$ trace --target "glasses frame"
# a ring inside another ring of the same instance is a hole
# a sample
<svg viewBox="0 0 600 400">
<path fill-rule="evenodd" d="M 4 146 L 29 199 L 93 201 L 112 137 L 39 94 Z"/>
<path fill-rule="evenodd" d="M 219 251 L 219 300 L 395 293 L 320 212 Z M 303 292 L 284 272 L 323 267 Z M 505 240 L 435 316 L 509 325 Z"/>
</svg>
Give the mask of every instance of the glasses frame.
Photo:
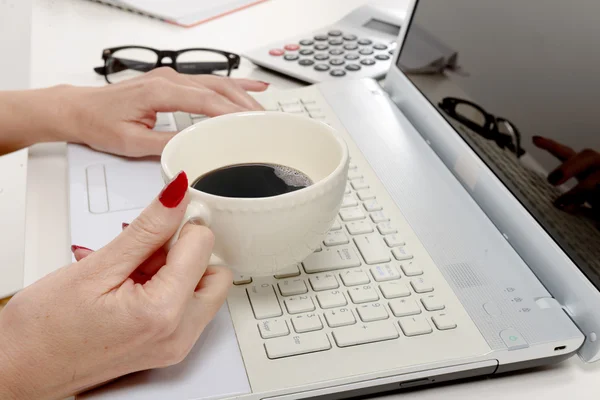
<svg viewBox="0 0 600 400">
<path fill-rule="evenodd" d="M 202 51 L 216 53 L 225 56 L 227 60 L 227 76 L 231 75 L 232 70 L 236 69 L 240 66 L 241 57 L 237 54 L 221 50 L 209 48 L 189 48 L 178 50 L 161 50 L 143 46 L 131 45 L 104 49 L 102 52 L 102 58 L 104 62 L 103 66 L 93 68 L 98 75 L 103 75 L 107 83 L 111 84 L 108 71 L 108 63 L 113 59 L 112 55 L 118 51 L 130 49 L 138 49 L 152 51 L 157 55 L 157 62 L 149 68 L 146 72 L 162 67 L 169 67 L 180 73 L 185 74 L 195 75 L 206 74 L 201 72 L 197 74 L 190 73 L 189 71 L 182 71 L 177 68 L 177 58 L 184 53 L 192 51 Z M 171 63 L 163 63 L 163 59 L 170 59 Z"/>
<path fill-rule="evenodd" d="M 468 100 L 452 97 L 445 97 L 437 105 L 452 118 L 459 122 L 486 139 L 494 141 L 502 149 L 506 148 L 520 157 L 525 153 L 521 146 L 521 134 L 513 123 L 505 118 L 496 116 L 488 112 L 479 105 Z M 484 121 L 483 126 L 456 112 L 457 106 L 462 104 L 468 105 L 479 111 L 484 117 Z M 499 128 L 502 124 L 510 133 L 500 132 Z"/>
</svg>

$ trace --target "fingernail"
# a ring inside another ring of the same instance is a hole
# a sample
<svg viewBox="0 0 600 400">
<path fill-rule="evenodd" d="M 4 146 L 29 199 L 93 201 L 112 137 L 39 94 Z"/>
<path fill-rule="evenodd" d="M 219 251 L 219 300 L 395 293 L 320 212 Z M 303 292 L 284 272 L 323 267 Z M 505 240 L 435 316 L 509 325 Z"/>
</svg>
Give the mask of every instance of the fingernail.
<svg viewBox="0 0 600 400">
<path fill-rule="evenodd" d="M 258 81 L 261 83 L 267 86 L 271 85 L 270 84 L 270 83 L 263 81 Z"/>
<path fill-rule="evenodd" d="M 122 228 L 123 230 L 129 226 L 129 224 L 124 222 L 122 224 Z"/>
<path fill-rule="evenodd" d="M 177 174 L 173 180 L 166 185 L 159 195 L 159 200 L 165 207 L 169 208 L 173 208 L 179 205 L 185 196 L 186 192 L 188 188 L 188 181 L 187 176 L 183 170 Z"/>
<path fill-rule="evenodd" d="M 549 175 L 547 179 L 549 183 L 553 184 L 554 185 L 558 183 L 563 177 L 562 171 L 560 170 L 556 170 L 550 174 Z"/>
<path fill-rule="evenodd" d="M 76 245 L 72 245 L 71 247 L 71 251 L 74 253 L 75 251 L 80 249 L 83 250 L 94 251 L 90 249 L 85 247 Z"/>
</svg>

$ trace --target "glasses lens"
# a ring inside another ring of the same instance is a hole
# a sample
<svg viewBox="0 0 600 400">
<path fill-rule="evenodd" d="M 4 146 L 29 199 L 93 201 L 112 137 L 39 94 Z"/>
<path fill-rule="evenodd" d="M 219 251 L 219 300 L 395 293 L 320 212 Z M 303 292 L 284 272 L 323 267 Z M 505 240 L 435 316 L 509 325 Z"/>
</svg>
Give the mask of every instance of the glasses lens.
<svg viewBox="0 0 600 400">
<path fill-rule="evenodd" d="M 229 67 L 230 63 L 227 56 L 216 52 L 200 50 L 191 50 L 180 54 L 177 59 L 177 63 L 176 67 L 179 72 L 185 74 L 211 74 L 224 76 L 228 76 L 230 69 Z"/>
<path fill-rule="evenodd" d="M 119 50 L 113 53 L 106 61 L 106 67 L 108 80 L 112 83 L 116 83 L 139 76 L 153 69 L 158 60 L 157 54 L 150 50 L 135 48 Z"/>
<path fill-rule="evenodd" d="M 468 104 L 462 103 L 456 103 L 455 113 L 463 119 L 470 121 L 478 126 L 483 127 L 486 121 L 485 116 L 481 111 L 474 107 Z"/>
</svg>

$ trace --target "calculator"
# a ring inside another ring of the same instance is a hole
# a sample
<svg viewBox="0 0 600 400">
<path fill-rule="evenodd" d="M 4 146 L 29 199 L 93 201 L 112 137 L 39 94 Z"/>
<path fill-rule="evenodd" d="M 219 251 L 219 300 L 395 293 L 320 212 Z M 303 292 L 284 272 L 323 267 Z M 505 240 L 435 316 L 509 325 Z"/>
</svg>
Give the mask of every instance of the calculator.
<svg viewBox="0 0 600 400">
<path fill-rule="evenodd" d="M 354 78 L 367 78 L 380 79 L 384 77 L 390 66 L 396 47 L 396 43 L 405 15 L 403 11 L 376 5 L 366 5 L 356 9 L 334 24 L 299 36 L 277 41 L 251 51 L 243 55 L 257 65 L 308 83 L 315 83 L 331 80 Z"/>
</svg>

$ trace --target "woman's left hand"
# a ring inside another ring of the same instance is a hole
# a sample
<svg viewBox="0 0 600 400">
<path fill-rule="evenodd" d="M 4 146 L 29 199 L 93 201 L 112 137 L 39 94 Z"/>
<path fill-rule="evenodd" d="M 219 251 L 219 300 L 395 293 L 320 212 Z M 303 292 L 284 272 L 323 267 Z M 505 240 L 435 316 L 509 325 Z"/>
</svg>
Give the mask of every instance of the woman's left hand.
<svg viewBox="0 0 600 400">
<path fill-rule="evenodd" d="M 206 115 L 211 117 L 229 113 L 263 109 L 258 102 L 249 95 L 248 91 L 259 92 L 267 89 L 268 83 L 244 79 L 235 79 L 209 75 L 186 75 L 178 73 L 167 67 L 154 70 L 137 78 L 99 88 L 82 88 L 67 86 L 56 88 L 63 91 L 61 97 L 64 101 L 65 118 L 61 121 L 64 127 L 62 140 L 87 145 L 96 150 L 125 156 L 136 157 L 159 155 L 165 145 L 176 132 L 162 132 L 154 131 L 157 112 L 174 112 L 178 111 Z"/>
</svg>

